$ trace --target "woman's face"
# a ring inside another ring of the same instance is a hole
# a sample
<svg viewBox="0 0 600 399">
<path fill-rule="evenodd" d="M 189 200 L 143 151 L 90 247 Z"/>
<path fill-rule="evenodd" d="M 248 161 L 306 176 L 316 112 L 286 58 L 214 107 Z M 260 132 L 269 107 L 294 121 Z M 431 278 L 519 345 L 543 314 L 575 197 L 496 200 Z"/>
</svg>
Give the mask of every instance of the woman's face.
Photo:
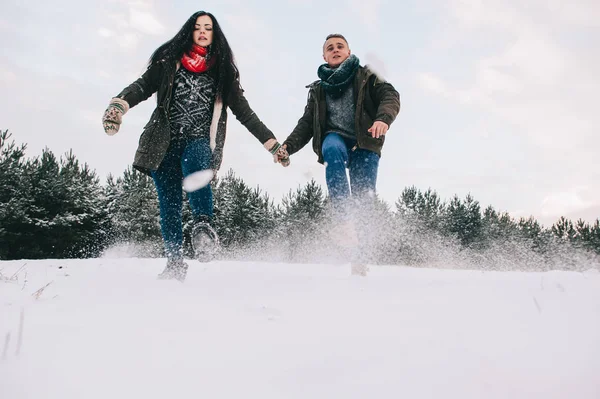
<svg viewBox="0 0 600 399">
<path fill-rule="evenodd" d="M 213 39 L 213 28 L 212 19 L 207 15 L 203 15 L 198 17 L 195 24 L 195 28 L 193 32 L 193 37 L 194 43 L 200 46 L 204 47 L 208 47 L 212 43 Z"/>
</svg>

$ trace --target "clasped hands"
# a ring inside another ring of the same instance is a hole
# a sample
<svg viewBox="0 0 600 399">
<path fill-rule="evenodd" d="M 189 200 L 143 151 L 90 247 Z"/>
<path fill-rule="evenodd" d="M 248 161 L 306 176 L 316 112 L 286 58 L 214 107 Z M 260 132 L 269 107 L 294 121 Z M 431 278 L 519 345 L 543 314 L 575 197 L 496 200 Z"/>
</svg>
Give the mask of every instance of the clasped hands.
<svg viewBox="0 0 600 399">
<path fill-rule="evenodd" d="M 264 143 L 264 147 L 271 153 L 273 157 L 273 161 L 276 163 L 281 163 L 285 167 L 289 166 L 290 162 L 289 155 L 286 149 L 286 144 L 282 145 L 275 139 L 270 139 Z"/>
<path fill-rule="evenodd" d="M 285 167 L 289 166 L 290 162 L 289 155 L 287 151 L 286 144 L 282 145 L 274 139 L 269 139 L 264 145 L 267 150 L 273 155 L 273 159 L 275 163 L 281 163 Z M 373 138 L 379 138 L 385 135 L 389 129 L 389 125 L 384 122 L 380 121 L 375 121 L 368 131 Z"/>
</svg>

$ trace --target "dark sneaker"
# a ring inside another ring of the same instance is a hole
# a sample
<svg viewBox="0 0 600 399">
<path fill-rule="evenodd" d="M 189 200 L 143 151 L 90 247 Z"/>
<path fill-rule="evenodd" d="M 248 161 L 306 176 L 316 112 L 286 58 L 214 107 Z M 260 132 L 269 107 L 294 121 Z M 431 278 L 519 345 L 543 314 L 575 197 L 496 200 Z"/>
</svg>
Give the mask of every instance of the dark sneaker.
<svg viewBox="0 0 600 399">
<path fill-rule="evenodd" d="M 203 222 L 198 222 L 193 227 L 191 239 L 192 246 L 195 258 L 202 262 L 209 262 L 214 258 L 219 247 L 219 240 L 216 232 L 209 223 Z"/>
<path fill-rule="evenodd" d="M 188 265 L 181 259 L 174 260 L 168 258 L 167 265 L 163 271 L 156 277 L 160 280 L 176 279 L 181 282 L 185 280 L 187 273 Z"/>
</svg>

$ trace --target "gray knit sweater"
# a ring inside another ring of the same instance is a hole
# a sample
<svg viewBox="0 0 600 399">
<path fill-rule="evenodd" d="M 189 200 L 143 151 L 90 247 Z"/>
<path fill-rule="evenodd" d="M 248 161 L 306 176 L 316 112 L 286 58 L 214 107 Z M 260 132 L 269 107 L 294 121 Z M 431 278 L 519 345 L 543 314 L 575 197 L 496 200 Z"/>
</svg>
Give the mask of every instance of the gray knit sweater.
<svg viewBox="0 0 600 399">
<path fill-rule="evenodd" d="M 325 134 L 332 133 L 337 133 L 346 138 L 352 139 L 356 139 L 355 126 L 355 118 L 356 106 L 354 98 L 354 90 L 353 85 L 349 85 L 340 98 L 335 98 L 326 93 L 327 115 L 327 124 Z"/>
</svg>

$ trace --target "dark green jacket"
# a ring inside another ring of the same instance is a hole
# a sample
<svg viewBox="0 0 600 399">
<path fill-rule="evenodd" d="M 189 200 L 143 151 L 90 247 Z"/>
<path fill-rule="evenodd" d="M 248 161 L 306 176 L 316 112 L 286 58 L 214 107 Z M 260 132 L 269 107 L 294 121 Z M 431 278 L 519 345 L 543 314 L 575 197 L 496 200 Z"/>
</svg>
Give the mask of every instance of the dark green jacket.
<svg viewBox="0 0 600 399">
<path fill-rule="evenodd" d="M 138 79 L 116 96 L 123 99 L 132 107 L 149 98 L 152 94 L 157 93 L 157 106 L 143 130 L 134 159 L 133 167 L 147 174 L 158 169 L 168 149 L 171 138 L 169 124 L 169 112 L 173 83 L 176 72 L 179 67 L 179 63 L 162 60 L 149 67 L 145 73 Z M 236 117 L 263 145 L 269 138 L 276 138 L 273 134 L 261 121 L 248 104 L 238 80 L 236 80 L 228 97 L 227 104 L 223 104 L 220 100 L 215 101 L 213 115 L 213 120 L 210 130 L 210 137 L 212 153 L 211 168 L 216 171 L 221 167 L 226 132 L 228 106 Z"/>
<path fill-rule="evenodd" d="M 382 121 L 390 126 L 397 116 L 400 110 L 400 103 L 399 94 L 391 84 L 380 79 L 375 73 L 366 66 L 358 69 L 354 81 L 356 111 L 355 116 L 355 130 L 357 137 L 357 147 L 372 151 L 381 156 L 381 152 L 385 139 L 385 135 L 374 139 L 368 131 L 375 121 Z M 313 149 L 317 155 L 319 163 L 323 163 L 322 146 L 327 120 L 327 110 L 325 94 L 319 80 L 307 86 L 309 90 L 308 99 L 304 114 L 299 120 L 297 125 L 291 134 L 284 142 L 290 155 L 300 150 L 312 139 Z"/>
</svg>

